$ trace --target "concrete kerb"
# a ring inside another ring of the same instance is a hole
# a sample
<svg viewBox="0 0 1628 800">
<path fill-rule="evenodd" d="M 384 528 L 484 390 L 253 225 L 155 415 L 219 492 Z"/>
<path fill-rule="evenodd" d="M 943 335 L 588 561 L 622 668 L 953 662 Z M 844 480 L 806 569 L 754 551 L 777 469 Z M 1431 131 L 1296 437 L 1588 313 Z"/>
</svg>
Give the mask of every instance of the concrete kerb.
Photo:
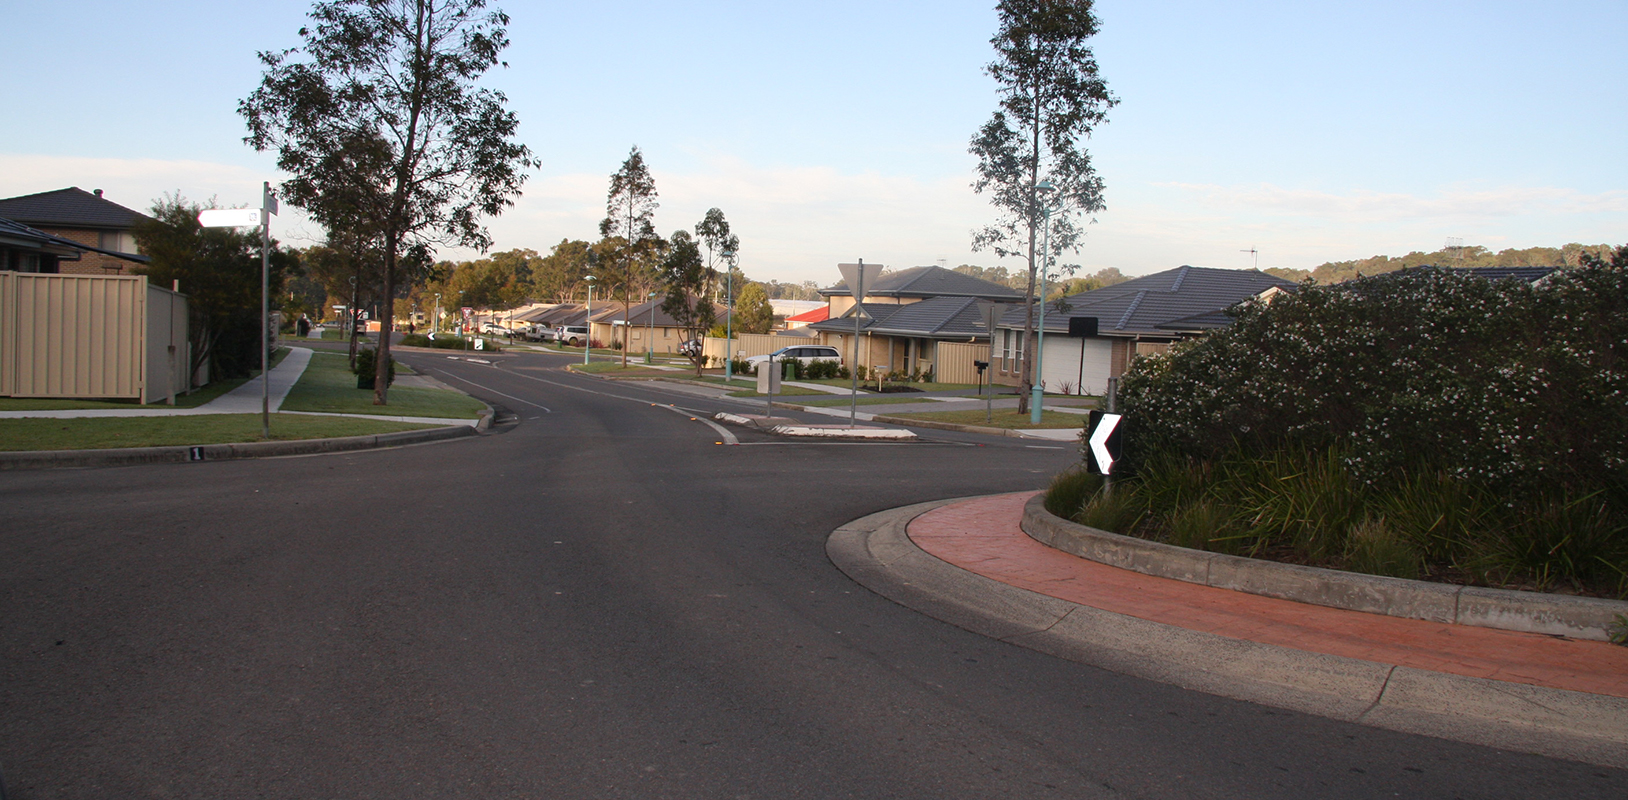
<svg viewBox="0 0 1628 800">
<path fill-rule="evenodd" d="M 1043 493 L 1026 503 L 1021 524 L 1025 533 L 1038 542 L 1079 557 L 1144 574 L 1310 604 L 1405 618 L 1606 641 L 1616 615 L 1628 615 L 1628 601 L 1452 585 L 1352 573 L 1206 552 L 1110 533 L 1057 517 L 1045 510 Z"/>
<path fill-rule="evenodd" d="M 23 451 L 0 453 L 0 471 L 64 468 L 86 468 L 301 455 L 383 448 L 476 435 L 477 426 L 457 425 L 446 427 L 347 437 L 285 441 L 214 444 L 209 445 L 54 451 Z"/>
<path fill-rule="evenodd" d="M 885 598 L 967 630 L 1058 657 L 1203 692 L 1376 727 L 1622 768 L 1628 767 L 1628 699 L 1457 676 L 1252 642 L 1166 625 L 1059 600 L 971 573 L 926 554 L 907 537 L 908 522 L 933 508 L 973 498 L 958 498 L 881 511 L 840 526 L 827 540 L 827 556 L 846 575 Z"/>
</svg>

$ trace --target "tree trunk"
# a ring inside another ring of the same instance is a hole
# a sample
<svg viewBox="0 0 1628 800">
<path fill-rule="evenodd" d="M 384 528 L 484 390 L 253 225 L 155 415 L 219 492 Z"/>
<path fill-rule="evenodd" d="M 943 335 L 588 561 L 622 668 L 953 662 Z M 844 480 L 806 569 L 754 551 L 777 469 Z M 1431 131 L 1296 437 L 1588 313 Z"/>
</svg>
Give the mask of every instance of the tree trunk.
<svg viewBox="0 0 1628 800">
<path fill-rule="evenodd" d="M 387 233 L 383 283 L 383 306 L 387 309 L 380 317 L 380 337 L 375 365 L 374 405 L 387 405 L 390 368 L 390 336 L 393 326 L 395 275 L 398 237 L 393 230 Z"/>
</svg>

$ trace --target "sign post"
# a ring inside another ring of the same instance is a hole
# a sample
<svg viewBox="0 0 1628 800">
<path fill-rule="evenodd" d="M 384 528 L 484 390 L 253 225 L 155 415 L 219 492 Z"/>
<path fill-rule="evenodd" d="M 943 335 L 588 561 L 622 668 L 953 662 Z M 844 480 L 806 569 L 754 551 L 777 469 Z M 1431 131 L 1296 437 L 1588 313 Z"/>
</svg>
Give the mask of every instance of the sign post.
<svg viewBox="0 0 1628 800">
<path fill-rule="evenodd" d="M 260 343 L 262 375 L 262 437 L 269 440 L 269 217 L 278 214 L 279 206 L 277 199 L 270 189 L 269 182 L 263 182 L 262 208 L 258 209 L 212 209 L 200 211 L 198 219 L 202 227 L 261 227 L 262 241 L 262 287 L 261 308 L 262 314 Z"/>
<path fill-rule="evenodd" d="M 867 265 L 860 258 L 856 264 L 839 264 L 838 267 L 854 298 L 854 307 L 848 312 L 854 316 L 854 356 L 850 368 L 852 397 L 851 401 L 850 428 L 856 427 L 857 407 L 857 375 L 860 364 L 860 340 L 861 320 L 867 317 L 862 305 L 866 287 L 880 277 L 883 265 L 877 264 Z"/>
</svg>

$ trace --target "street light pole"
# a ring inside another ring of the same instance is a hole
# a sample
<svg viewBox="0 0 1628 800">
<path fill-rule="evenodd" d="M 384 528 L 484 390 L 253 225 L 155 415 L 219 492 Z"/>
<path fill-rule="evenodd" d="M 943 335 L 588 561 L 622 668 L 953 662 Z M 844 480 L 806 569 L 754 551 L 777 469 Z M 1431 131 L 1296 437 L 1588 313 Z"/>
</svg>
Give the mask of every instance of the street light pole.
<svg viewBox="0 0 1628 800">
<path fill-rule="evenodd" d="M 1049 215 L 1052 207 L 1048 201 L 1042 208 L 1044 222 L 1042 258 L 1039 273 L 1039 310 L 1034 358 L 1035 370 L 1031 393 L 1031 406 L 1030 423 L 1038 426 L 1042 418 L 1043 394 L 1043 354 L 1046 287 L 1046 276 L 1049 263 Z M 1043 180 L 1036 187 L 1036 191 L 1048 197 L 1054 188 L 1049 180 Z"/>
<path fill-rule="evenodd" d="M 648 294 L 650 306 L 647 310 L 647 329 L 646 333 L 647 345 L 647 352 L 645 362 L 648 365 L 653 363 L 653 320 L 655 307 L 653 299 L 656 295 L 656 291 L 650 291 Z"/>
<path fill-rule="evenodd" d="M 733 343 L 732 324 L 733 309 L 732 288 L 732 276 L 734 269 L 732 257 L 733 252 L 726 252 L 726 331 L 725 354 L 725 371 L 726 385 L 732 382 Z"/>
<path fill-rule="evenodd" d="M 588 366 L 590 360 L 591 338 L 592 333 L 591 326 L 591 313 L 594 276 L 586 276 L 585 280 L 588 284 L 588 293 L 586 306 L 584 344 L 584 367 Z"/>
</svg>

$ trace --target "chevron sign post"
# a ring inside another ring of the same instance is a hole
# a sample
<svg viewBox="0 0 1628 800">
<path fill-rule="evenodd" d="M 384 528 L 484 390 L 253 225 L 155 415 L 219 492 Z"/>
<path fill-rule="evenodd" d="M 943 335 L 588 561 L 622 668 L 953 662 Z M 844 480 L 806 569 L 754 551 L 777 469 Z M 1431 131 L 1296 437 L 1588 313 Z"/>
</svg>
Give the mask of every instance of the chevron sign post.
<svg viewBox="0 0 1628 800">
<path fill-rule="evenodd" d="M 1114 464 L 1121 458 L 1122 450 L 1120 426 L 1122 415 L 1097 411 L 1090 411 L 1086 435 L 1087 446 L 1086 457 L 1088 470 L 1094 474 L 1110 475 Z"/>
</svg>

